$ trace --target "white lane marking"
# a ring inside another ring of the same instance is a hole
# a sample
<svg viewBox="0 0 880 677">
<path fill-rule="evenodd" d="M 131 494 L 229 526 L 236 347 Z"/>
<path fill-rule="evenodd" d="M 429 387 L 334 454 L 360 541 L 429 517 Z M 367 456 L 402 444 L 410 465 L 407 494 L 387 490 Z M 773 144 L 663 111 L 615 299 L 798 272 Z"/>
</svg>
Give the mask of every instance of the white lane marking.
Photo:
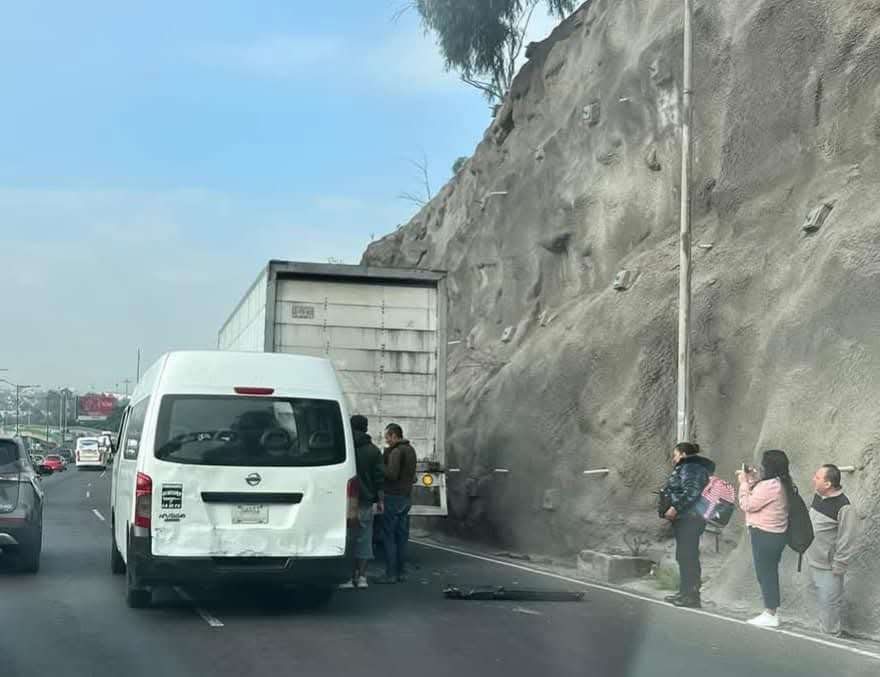
<svg viewBox="0 0 880 677">
<path fill-rule="evenodd" d="M 522 565 L 504 561 L 455 548 L 440 545 L 416 539 L 410 539 L 413 543 L 428 548 L 459 555 L 465 557 L 563 581 L 588 588 L 601 590 L 669 609 L 674 608 L 661 600 L 629 592 L 609 586 L 589 582 Z M 769 629 L 759 628 L 760 631 L 773 632 L 803 640 L 827 647 L 844 651 L 876 660 L 880 660 L 880 654 L 816 637 L 790 630 L 780 629 Z M 746 621 L 713 613 L 703 610 L 679 608 L 676 611 L 695 614 L 743 626 L 753 627 Z"/>
<path fill-rule="evenodd" d="M 179 586 L 174 586 L 173 589 L 175 592 L 182 600 L 192 604 L 194 609 L 205 622 L 212 627 L 224 627 L 224 623 L 207 611 L 199 607 L 195 607 L 195 600 L 184 589 Z"/>
<path fill-rule="evenodd" d="M 91 495 L 90 491 L 87 490 L 85 496 L 88 500 L 89 499 Z"/>
<path fill-rule="evenodd" d="M 512 609 L 513 612 L 523 614 L 537 616 L 544 616 L 541 612 L 520 607 L 516 607 Z"/>
<path fill-rule="evenodd" d="M 105 517 L 96 509 L 92 509 L 92 511 L 95 515 L 96 517 L 102 521 L 106 521 Z"/>
</svg>

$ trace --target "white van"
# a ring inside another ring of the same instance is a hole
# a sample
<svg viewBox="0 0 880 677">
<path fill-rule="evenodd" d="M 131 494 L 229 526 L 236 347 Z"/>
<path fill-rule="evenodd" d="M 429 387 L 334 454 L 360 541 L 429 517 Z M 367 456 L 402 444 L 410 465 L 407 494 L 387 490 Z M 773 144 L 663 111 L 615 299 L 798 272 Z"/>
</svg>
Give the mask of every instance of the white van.
<svg viewBox="0 0 880 677">
<path fill-rule="evenodd" d="M 75 449 L 75 461 L 77 469 L 90 468 L 104 469 L 106 466 L 106 454 L 101 445 L 100 439 L 96 437 L 81 437 L 77 439 Z"/>
<path fill-rule="evenodd" d="M 335 370 L 328 360 L 297 355 L 211 351 L 169 353 L 158 360 L 143 376 L 135 390 L 121 424 L 111 492 L 112 536 L 111 567 L 114 574 L 127 573 L 127 602 L 134 608 L 148 605 L 152 586 L 226 580 L 253 580 L 302 585 L 314 601 L 329 599 L 333 589 L 351 576 L 350 526 L 356 523 L 358 481 L 348 412 Z"/>
</svg>

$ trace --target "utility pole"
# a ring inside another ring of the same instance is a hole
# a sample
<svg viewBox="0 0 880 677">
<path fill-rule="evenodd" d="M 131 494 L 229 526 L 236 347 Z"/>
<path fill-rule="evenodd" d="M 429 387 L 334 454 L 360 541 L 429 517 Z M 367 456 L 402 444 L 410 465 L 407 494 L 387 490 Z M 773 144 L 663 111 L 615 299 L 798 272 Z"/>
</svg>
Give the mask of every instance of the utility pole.
<svg viewBox="0 0 880 677">
<path fill-rule="evenodd" d="M 62 441 L 66 440 L 67 407 L 67 394 L 66 389 L 63 389 L 61 395 L 61 429 Z"/>
<path fill-rule="evenodd" d="M 129 385 L 131 384 L 131 380 L 127 378 L 123 380 L 123 383 L 125 387 L 124 394 L 126 398 L 128 397 L 129 393 Z"/>
<path fill-rule="evenodd" d="M 691 375 L 691 342 L 690 331 L 691 309 L 691 282 L 692 278 L 691 263 L 691 169 L 693 157 L 691 130 L 693 114 L 692 109 L 692 96 L 693 38 L 692 32 L 693 0 L 684 0 L 683 114 L 682 119 L 682 159 L 681 192 L 679 309 L 677 401 L 677 442 L 690 441 L 692 432 Z"/>
<path fill-rule="evenodd" d="M 46 422 L 46 437 L 47 443 L 50 439 L 50 402 L 49 391 L 47 388 L 46 395 L 46 408 L 45 412 Z"/>
</svg>

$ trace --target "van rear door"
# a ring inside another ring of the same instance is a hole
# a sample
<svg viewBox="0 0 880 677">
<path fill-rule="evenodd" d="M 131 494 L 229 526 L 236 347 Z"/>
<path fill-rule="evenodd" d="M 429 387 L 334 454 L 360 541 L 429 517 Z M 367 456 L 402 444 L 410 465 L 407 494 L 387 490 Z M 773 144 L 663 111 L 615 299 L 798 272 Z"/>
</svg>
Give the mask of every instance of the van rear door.
<svg viewBox="0 0 880 677">
<path fill-rule="evenodd" d="M 151 525 L 153 554 L 158 556 L 217 557 L 269 556 L 276 557 L 342 557 L 346 548 L 348 484 L 355 472 L 352 460 L 348 458 L 342 409 L 337 401 L 275 394 L 271 389 L 239 388 L 234 395 L 172 394 L 162 396 L 158 415 L 153 458 L 145 468 L 152 490 Z"/>
</svg>

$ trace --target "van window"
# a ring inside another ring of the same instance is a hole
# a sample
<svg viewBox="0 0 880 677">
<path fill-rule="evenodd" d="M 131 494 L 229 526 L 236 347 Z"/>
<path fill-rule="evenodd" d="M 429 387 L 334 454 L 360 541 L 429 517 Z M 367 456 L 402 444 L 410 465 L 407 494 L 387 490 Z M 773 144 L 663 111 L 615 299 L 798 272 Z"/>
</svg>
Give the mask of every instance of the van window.
<svg viewBox="0 0 880 677">
<path fill-rule="evenodd" d="M 292 467 L 333 465 L 343 462 L 346 457 L 344 429 L 340 407 L 336 401 L 258 397 L 173 395 L 163 397 L 159 414 L 155 455 L 162 460 L 195 465 L 256 466 Z"/>
<path fill-rule="evenodd" d="M 122 442 L 123 458 L 127 460 L 133 460 L 137 459 L 140 445 L 140 439 L 142 434 L 150 398 L 145 398 L 131 408 L 129 415 L 125 436 Z"/>
</svg>

